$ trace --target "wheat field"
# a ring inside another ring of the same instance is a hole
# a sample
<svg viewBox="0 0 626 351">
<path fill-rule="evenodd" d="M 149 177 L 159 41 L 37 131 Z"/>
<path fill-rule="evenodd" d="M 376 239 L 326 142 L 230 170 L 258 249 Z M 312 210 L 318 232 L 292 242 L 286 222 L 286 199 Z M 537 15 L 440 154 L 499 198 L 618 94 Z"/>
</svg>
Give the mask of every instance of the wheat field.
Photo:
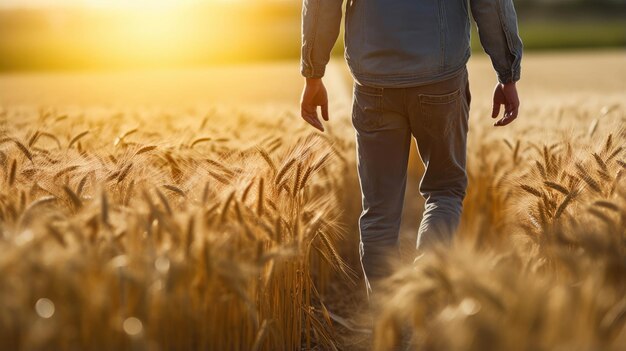
<svg viewBox="0 0 626 351">
<path fill-rule="evenodd" d="M 318 296 L 325 286 L 332 268 L 351 274 L 334 247 L 343 233 L 339 200 L 332 190 L 342 188 L 348 163 L 340 158 L 348 145 L 327 135 L 316 135 L 286 122 L 292 115 L 271 124 L 253 120 L 246 112 L 230 113 L 214 111 L 175 122 L 166 114 L 146 112 L 130 115 L 115 111 L 103 111 L 79 118 L 45 109 L 37 111 L 9 109 L 3 113 L 6 122 L 2 145 L 2 257 L 0 266 L 3 273 L 1 338 L 8 349 L 146 349 L 289 350 L 316 345 L 331 346 L 331 326 Z M 273 132 L 278 127 L 286 134 Z"/>
<path fill-rule="evenodd" d="M 626 140 L 624 105 L 614 106 L 582 112 L 599 115 L 584 132 L 562 139 L 556 138 L 546 142 L 522 139 L 485 142 L 476 148 L 462 231 L 454 247 L 424 255 L 408 268 L 401 268 L 389 281 L 377 325 L 376 350 L 387 350 L 401 340 L 425 350 L 621 350 L 626 344 L 625 316 L 626 307 L 626 164 L 624 160 Z M 607 123 L 612 127 L 600 128 L 600 123 Z M 621 119 L 620 123 L 610 123 L 611 119 Z"/>
<path fill-rule="evenodd" d="M 488 61 L 478 56 L 469 67 L 473 95 L 468 153 L 470 182 L 460 232 L 453 246 L 428 253 L 412 264 L 414 242 L 421 203 L 415 188 L 421 171 L 418 158 L 412 156 L 402 239 L 404 262 L 388 280 L 371 335 L 357 332 L 335 318 L 336 314 L 358 321 L 363 302 L 356 221 L 360 207 L 348 100 L 336 101 L 327 134 L 312 131 L 295 114 L 300 79 L 270 80 L 277 72 L 287 72 L 294 64 L 219 69 L 223 76 L 188 72 L 179 75 L 178 85 L 161 76 L 142 86 L 143 76 L 126 77 L 123 84 L 102 76 L 70 77 L 0 76 L 9 89 L 0 98 L 0 336 L 4 350 L 388 350 L 403 344 L 416 350 L 621 350 L 626 344 L 626 109 L 622 53 L 528 57 L 525 68 L 529 73 L 520 84 L 524 112 L 511 128 L 494 131 L 488 118 L 488 97 L 493 80 Z M 253 73 L 260 87 L 244 96 L 235 95 Z M 333 86 L 331 97 L 348 94 Z M 209 83 L 199 83 L 199 77 L 212 77 Z M 583 73 L 571 76 L 572 67 Z M 193 98 L 206 104 L 192 105 Z"/>
</svg>

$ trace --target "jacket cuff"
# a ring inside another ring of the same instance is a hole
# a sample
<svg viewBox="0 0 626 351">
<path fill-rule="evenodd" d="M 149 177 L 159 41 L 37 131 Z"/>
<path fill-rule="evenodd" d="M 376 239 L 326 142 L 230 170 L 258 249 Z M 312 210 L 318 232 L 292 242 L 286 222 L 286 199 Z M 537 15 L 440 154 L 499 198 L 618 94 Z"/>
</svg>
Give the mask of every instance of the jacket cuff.
<svg viewBox="0 0 626 351">
<path fill-rule="evenodd" d="M 512 83 L 516 82 L 520 80 L 521 71 L 522 70 L 518 69 L 516 70 L 504 72 L 499 72 L 497 73 L 498 81 L 503 84 Z"/>
<path fill-rule="evenodd" d="M 301 73 L 303 77 L 308 78 L 321 78 L 324 76 L 325 72 L 325 66 L 315 66 L 317 65 L 311 66 L 303 64 L 301 66 Z"/>
</svg>

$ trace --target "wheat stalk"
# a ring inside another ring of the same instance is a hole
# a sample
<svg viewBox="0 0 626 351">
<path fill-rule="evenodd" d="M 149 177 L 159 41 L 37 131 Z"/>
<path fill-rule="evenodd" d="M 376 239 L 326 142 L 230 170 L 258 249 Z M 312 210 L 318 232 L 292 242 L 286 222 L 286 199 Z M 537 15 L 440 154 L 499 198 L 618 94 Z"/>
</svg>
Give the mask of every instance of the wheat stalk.
<svg viewBox="0 0 626 351">
<path fill-rule="evenodd" d="M 67 148 L 69 149 L 82 138 L 88 134 L 89 134 L 89 132 L 88 130 L 80 133 L 73 137 L 70 141 Z"/>
</svg>

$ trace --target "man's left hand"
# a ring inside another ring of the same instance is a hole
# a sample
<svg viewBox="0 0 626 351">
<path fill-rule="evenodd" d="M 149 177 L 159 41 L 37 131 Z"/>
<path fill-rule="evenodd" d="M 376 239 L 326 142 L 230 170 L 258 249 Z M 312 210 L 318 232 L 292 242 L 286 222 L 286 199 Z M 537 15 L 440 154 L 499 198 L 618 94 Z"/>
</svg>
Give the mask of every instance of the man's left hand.
<svg viewBox="0 0 626 351">
<path fill-rule="evenodd" d="M 496 118 L 500 113 L 501 105 L 504 105 L 505 111 L 503 118 L 495 122 L 494 126 L 505 126 L 517 119 L 520 103 L 515 83 L 516 82 L 504 84 L 498 83 L 495 88 L 494 92 L 493 101 L 492 118 Z"/>
</svg>

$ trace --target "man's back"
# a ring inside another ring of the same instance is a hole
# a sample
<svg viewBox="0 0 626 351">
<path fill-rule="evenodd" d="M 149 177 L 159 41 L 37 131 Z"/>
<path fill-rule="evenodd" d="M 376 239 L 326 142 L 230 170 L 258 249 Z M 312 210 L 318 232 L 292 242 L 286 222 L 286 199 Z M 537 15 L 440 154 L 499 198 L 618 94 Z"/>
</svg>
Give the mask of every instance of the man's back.
<svg viewBox="0 0 626 351">
<path fill-rule="evenodd" d="M 377 86 L 407 86 L 444 79 L 459 71 L 470 56 L 469 35 L 470 30 L 467 10 L 463 0 L 438 0 L 416 1 L 357 0 L 347 7 L 346 47 L 349 66 L 360 83 Z"/>
<path fill-rule="evenodd" d="M 511 0 L 467 0 L 348 0 L 346 8 L 346 58 L 357 84 L 384 87 L 410 87 L 443 80 L 455 75 L 463 68 L 470 56 L 470 9 L 479 27 L 481 42 L 492 60 L 501 84 L 519 80 L 522 44 L 517 33 L 516 15 Z M 303 31 L 302 74 L 308 77 L 318 77 L 323 75 L 323 68 L 328 61 L 328 52 L 336 40 L 342 12 L 341 7 L 344 0 L 304 0 Z"/>
</svg>

